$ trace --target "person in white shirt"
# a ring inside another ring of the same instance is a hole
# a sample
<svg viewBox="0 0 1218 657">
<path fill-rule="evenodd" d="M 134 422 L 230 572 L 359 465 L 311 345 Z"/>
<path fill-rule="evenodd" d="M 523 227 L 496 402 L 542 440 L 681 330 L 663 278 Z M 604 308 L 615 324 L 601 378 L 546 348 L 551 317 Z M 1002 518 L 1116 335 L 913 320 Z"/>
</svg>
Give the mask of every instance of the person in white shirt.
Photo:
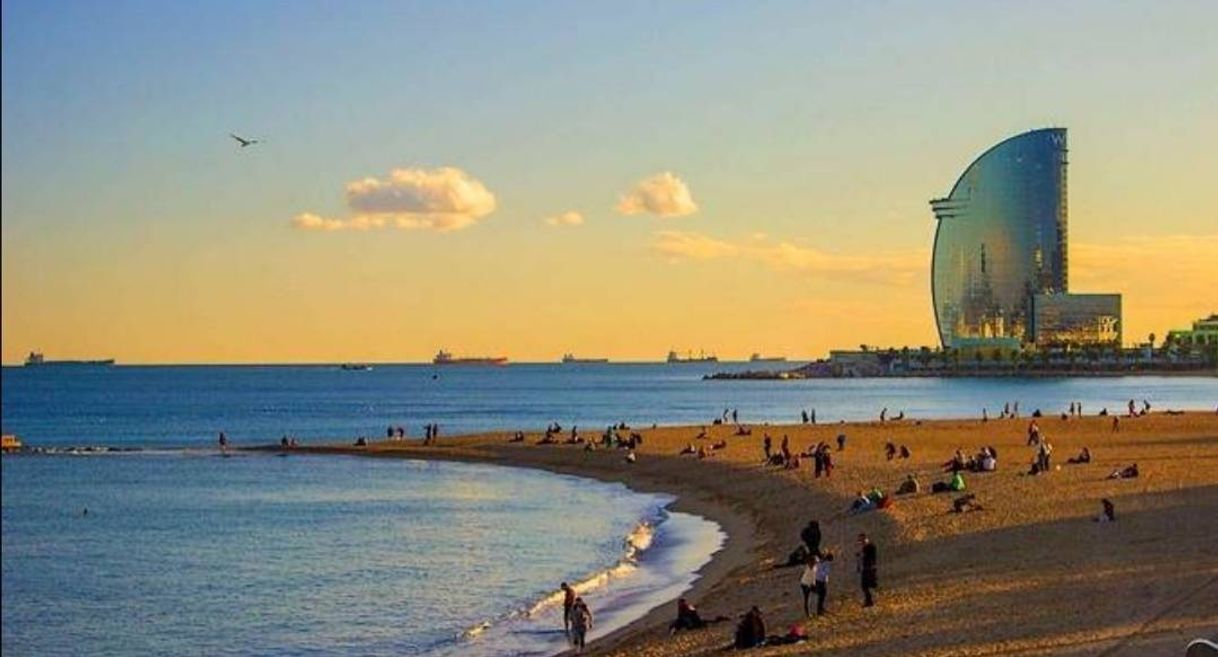
<svg viewBox="0 0 1218 657">
<path fill-rule="evenodd" d="M 820 560 L 818 556 L 814 553 L 809 555 L 799 581 L 802 593 L 804 613 L 805 617 L 811 616 L 810 607 L 810 599 L 811 595 L 816 589 L 816 582 L 815 575 L 817 566 Z"/>
</svg>

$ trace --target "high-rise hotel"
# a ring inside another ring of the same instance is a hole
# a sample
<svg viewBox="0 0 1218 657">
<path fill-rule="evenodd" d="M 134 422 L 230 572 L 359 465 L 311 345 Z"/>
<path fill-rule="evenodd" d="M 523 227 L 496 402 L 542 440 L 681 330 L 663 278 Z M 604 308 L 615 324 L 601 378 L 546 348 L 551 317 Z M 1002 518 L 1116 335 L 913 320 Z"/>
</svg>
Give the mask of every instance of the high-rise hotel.
<svg viewBox="0 0 1218 657">
<path fill-rule="evenodd" d="M 1063 127 L 1030 131 L 1007 139 L 981 154 L 958 179 L 947 197 L 930 201 L 937 223 L 932 266 L 932 294 L 939 335 L 944 347 L 1008 347 L 1103 344 L 1121 344 L 1121 298 L 1119 294 L 1072 294 L 1068 292 L 1067 131 Z"/>
</svg>

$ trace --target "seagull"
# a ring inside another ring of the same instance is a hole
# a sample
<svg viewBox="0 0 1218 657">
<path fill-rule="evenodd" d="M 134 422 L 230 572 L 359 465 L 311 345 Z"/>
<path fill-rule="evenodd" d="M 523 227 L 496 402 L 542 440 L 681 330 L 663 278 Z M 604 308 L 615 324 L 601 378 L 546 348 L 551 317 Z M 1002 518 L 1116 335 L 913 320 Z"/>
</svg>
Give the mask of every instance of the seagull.
<svg viewBox="0 0 1218 657">
<path fill-rule="evenodd" d="M 261 143 L 260 140 L 254 139 L 246 139 L 231 133 L 229 135 L 239 143 L 241 148 L 244 148 L 248 146 Z"/>
</svg>

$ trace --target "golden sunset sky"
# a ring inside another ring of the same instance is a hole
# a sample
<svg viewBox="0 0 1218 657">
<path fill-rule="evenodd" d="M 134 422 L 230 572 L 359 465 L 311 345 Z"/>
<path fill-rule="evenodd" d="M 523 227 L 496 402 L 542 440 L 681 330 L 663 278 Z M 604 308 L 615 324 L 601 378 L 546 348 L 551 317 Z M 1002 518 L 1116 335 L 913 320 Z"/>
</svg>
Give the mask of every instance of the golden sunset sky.
<svg viewBox="0 0 1218 657">
<path fill-rule="evenodd" d="M 2 358 L 10 364 L 39 349 L 50 358 L 113 357 L 124 363 L 427 361 L 439 349 L 547 362 L 566 352 L 626 360 L 660 360 L 671 347 L 745 359 L 752 351 L 810 358 L 839 347 L 935 344 L 928 269 L 935 224 L 927 200 L 946 194 L 965 166 L 992 144 L 1028 129 L 1062 125 L 1069 129 L 1070 290 L 1123 293 L 1127 343 L 1218 310 L 1218 3 L 863 3 L 199 3 L 48 4 L 17 0 L 3 4 Z M 265 140 L 243 150 L 227 133 Z"/>
</svg>

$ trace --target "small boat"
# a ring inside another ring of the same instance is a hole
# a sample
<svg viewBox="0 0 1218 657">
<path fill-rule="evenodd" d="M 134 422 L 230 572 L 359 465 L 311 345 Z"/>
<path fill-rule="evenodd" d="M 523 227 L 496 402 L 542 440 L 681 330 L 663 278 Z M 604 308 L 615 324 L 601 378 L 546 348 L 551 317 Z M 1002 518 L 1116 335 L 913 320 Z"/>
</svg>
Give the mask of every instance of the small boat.
<svg viewBox="0 0 1218 657">
<path fill-rule="evenodd" d="M 679 355 L 676 351 L 669 351 L 666 362 L 672 364 L 701 363 L 709 363 L 718 362 L 718 358 L 712 354 L 706 354 L 700 351 L 698 356 L 692 355 L 692 352 L 688 353 L 683 357 Z"/>
<path fill-rule="evenodd" d="M 345 371 L 370 371 L 374 368 L 372 365 L 363 363 L 345 363 L 340 366 L 340 368 Z"/>
<path fill-rule="evenodd" d="M 508 363 L 507 357 L 455 357 L 449 352 L 440 350 L 433 359 L 433 363 L 437 365 L 479 365 L 502 366 Z"/>
<path fill-rule="evenodd" d="M 786 362 L 787 360 L 786 356 L 764 356 L 759 353 L 753 353 L 750 357 L 749 361 L 754 363 L 759 362 Z"/>
<path fill-rule="evenodd" d="M 585 364 L 606 363 L 610 362 L 608 358 L 577 358 L 571 353 L 565 353 L 561 360 L 562 364 Z"/>
<path fill-rule="evenodd" d="M 25 362 L 25 366 L 29 367 L 48 366 L 84 366 L 105 367 L 114 365 L 115 359 L 83 360 L 47 360 L 41 352 L 30 352 Z"/>
</svg>

